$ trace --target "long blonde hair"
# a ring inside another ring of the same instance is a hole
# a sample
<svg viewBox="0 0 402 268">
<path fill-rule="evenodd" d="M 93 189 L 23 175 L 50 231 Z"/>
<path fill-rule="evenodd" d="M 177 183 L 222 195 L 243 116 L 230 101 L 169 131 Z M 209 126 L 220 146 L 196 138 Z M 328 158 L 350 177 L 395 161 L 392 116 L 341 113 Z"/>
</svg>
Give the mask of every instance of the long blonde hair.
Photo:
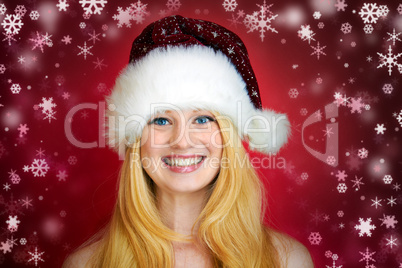
<svg viewBox="0 0 402 268">
<path fill-rule="evenodd" d="M 220 168 L 218 176 L 211 184 L 208 193 L 206 204 L 193 226 L 199 224 L 198 232 L 195 234 L 214 259 L 214 267 L 280 267 L 278 253 L 273 244 L 271 230 L 262 223 L 266 208 L 266 201 L 264 188 L 249 160 L 233 123 L 214 112 L 221 130 L 222 138 L 224 145 L 222 157 L 229 160 Z M 190 238 L 174 232 L 164 224 L 157 208 L 154 184 L 139 163 L 140 148 L 138 140 L 136 145 L 126 151 L 126 157 L 121 170 L 117 200 L 111 220 L 102 234 L 97 247 L 91 258 L 87 263 L 87 267 L 174 267 L 174 254 L 172 241 L 191 242 Z"/>
</svg>

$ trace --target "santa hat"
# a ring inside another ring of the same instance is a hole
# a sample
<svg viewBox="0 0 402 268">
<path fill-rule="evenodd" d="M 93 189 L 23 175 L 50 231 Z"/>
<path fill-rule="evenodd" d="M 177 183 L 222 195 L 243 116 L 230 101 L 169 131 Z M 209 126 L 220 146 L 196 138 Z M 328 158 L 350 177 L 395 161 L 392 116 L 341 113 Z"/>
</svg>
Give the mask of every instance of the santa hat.
<svg viewBox="0 0 402 268">
<path fill-rule="evenodd" d="M 281 114 L 271 110 L 262 108 L 258 85 L 250 63 L 247 51 L 242 41 L 237 35 L 223 27 L 214 23 L 202 20 L 186 18 L 177 15 L 166 17 L 151 24 L 133 41 L 129 64 L 123 69 L 117 79 L 111 95 L 107 97 L 108 109 L 106 113 L 109 120 L 107 133 L 110 147 L 124 153 L 126 147 L 135 142 L 136 138 L 141 137 L 142 131 L 147 122 L 155 113 L 168 110 L 187 109 L 200 109 L 218 112 L 222 115 L 229 117 L 237 128 L 242 139 L 247 137 L 250 149 L 266 153 L 276 153 L 287 141 L 289 133 L 289 122 L 285 114 Z"/>
</svg>

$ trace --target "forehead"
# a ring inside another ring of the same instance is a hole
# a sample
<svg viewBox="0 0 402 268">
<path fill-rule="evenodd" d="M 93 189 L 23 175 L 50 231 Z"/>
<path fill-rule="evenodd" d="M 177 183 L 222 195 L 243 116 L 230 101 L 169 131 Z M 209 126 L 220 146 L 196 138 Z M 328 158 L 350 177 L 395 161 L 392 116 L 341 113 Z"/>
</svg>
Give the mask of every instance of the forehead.
<svg viewBox="0 0 402 268">
<path fill-rule="evenodd" d="M 171 110 L 161 111 L 160 114 L 162 113 L 170 115 L 181 113 L 186 114 L 194 114 L 201 113 L 210 115 L 214 115 L 209 111 L 207 110 L 203 110 L 199 109 L 201 110 Z"/>
</svg>

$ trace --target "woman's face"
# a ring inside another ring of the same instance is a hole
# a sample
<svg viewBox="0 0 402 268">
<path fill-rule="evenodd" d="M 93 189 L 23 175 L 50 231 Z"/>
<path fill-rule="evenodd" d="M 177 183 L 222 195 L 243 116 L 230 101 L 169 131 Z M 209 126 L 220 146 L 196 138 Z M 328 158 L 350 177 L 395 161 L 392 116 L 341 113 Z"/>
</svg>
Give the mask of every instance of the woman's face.
<svg viewBox="0 0 402 268">
<path fill-rule="evenodd" d="M 144 169 L 160 190 L 166 191 L 172 194 L 185 193 L 191 193 L 206 190 L 206 188 L 217 175 L 220 169 L 222 153 L 222 138 L 218 124 L 213 114 L 208 111 L 202 110 L 183 110 L 175 111 L 174 110 L 154 115 L 143 130 L 141 141 L 141 162 Z"/>
</svg>

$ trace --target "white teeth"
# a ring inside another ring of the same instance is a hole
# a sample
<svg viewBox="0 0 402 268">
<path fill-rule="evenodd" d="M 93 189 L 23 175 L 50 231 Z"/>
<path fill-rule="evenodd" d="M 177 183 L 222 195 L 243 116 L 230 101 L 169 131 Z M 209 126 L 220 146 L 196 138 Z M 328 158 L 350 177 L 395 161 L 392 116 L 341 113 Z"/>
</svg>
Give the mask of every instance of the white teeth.
<svg viewBox="0 0 402 268">
<path fill-rule="evenodd" d="M 164 159 L 165 163 L 171 166 L 188 166 L 200 163 L 202 161 L 202 157 L 197 157 L 195 158 L 185 158 L 187 159 L 179 158 L 173 158 L 175 159 L 170 158 L 166 158 Z"/>
</svg>

